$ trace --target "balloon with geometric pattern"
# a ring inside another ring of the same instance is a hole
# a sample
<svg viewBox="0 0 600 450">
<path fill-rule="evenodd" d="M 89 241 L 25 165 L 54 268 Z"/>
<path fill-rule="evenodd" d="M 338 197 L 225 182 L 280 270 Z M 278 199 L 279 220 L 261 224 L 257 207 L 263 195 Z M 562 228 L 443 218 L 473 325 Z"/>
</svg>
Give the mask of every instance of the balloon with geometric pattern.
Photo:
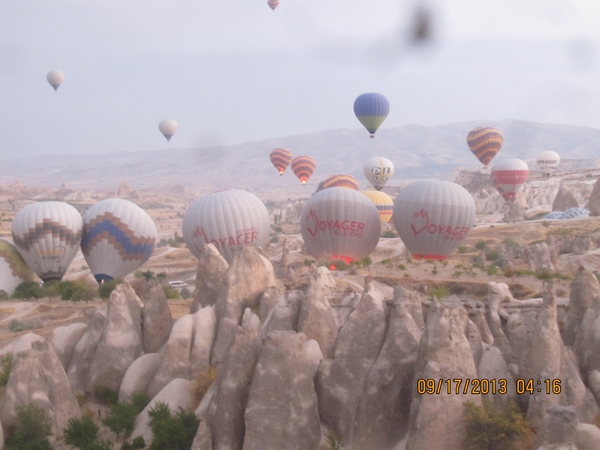
<svg viewBox="0 0 600 450">
<path fill-rule="evenodd" d="M 498 130 L 491 127 L 477 127 L 470 131 L 467 137 L 467 144 L 472 152 L 484 166 L 487 166 L 499 151 L 503 143 L 503 134 Z"/>
<path fill-rule="evenodd" d="M 300 156 L 292 159 L 291 166 L 292 170 L 301 182 L 302 184 L 306 184 L 306 183 L 310 177 L 314 172 L 316 168 L 316 163 L 314 159 L 308 156 Z"/>
<path fill-rule="evenodd" d="M 89 208 L 83 216 L 83 236 L 81 245 L 83 254 L 90 269 L 98 283 L 124 277 L 137 269 L 151 257 L 158 237 L 156 226 L 150 216 L 141 208 L 132 202 L 118 198 L 111 198 L 96 203 Z"/>
<path fill-rule="evenodd" d="M 293 156 L 291 151 L 287 149 L 283 148 L 275 148 L 270 154 L 270 158 L 271 162 L 275 167 L 279 171 L 280 175 L 283 175 L 286 169 L 292 160 Z"/>
<path fill-rule="evenodd" d="M 375 205 L 379 213 L 381 222 L 384 223 L 388 223 L 392 217 L 393 211 L 393 201 L 391 197 L 384 192 L 371 190 L 367 190 L 365 191 L 359 191 L 363 194 L 369 198 Z"/>
<path fill-rule="evenodd" d="M 18 251 L 12 243 L 4 239 L 0 239 L 0 291 L 3 291 L 10 296 L 18 285 L 25 281 L 33 281 L 34 275 L 21 256 Z"/>
<path fill-rule="evenodd" d="M 327 188 L 336 187 L 342 187 L 350 189 L 357 191 L 359 186 L 358 182 L 353 176 L 346 174 L 337 174 L 329 177 L 318 185 L 317 192 Z"/>
</svg>

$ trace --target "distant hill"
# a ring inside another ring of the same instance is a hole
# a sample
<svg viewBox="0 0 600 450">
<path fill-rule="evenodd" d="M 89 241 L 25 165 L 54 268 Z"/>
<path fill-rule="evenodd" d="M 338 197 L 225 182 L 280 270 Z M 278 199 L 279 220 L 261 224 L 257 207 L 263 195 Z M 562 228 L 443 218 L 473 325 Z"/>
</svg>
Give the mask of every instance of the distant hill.
<svg viewBox="0 0 600 450">
<path fill-rule="evenodd" d="M 366 184 L 362 172 L 362 164 L 371 156 L 385 156 L 393 161 L 396 168 L 396 178 L 446 177 L 456 166 L 472 166 L 478 163 L 466 145 L 466 136 L 473 127 L 487 125 L 500 129 L 504 136 L 504 144 L 499 156 L 534 159 L 540 150 L 552 150 L 558 152 L 563 159 L 595 159 L 600 157 L 600 130 L 582 127 L 538 123 L 514 120 L 468 122 L 435 126 L 409 125 L 388 129 L 384 127 L 377 132 L 375 139 L 370 139 L 364 129 L 350 129 L 330 130 L 228 146 L 191 149 L 172 148 L 153 152 L 111 153 L 100 155 L 62 155 L 0 161 L 0 185 L 12 184 L 16 180 L 23 184 L 33 186 L 58 186 L 64 183 L 71 188 L 102 189 L 115 189 L 123 179 L 134 188 L 158 188 L 182 185 L 204 189 L 220 189 L 230 187 L 261 189 L 268 187 L 276 190 L 313 192 L 319 182 L 332 173 L 350 173 Z M 309 155 L 316 159 L 318 168 L 306 187 L 302 187 L 289 170 L 280 178 L 268 159 L 270 151 L 277 147 L 288 147 L 295 156 Z"/>
</svg>

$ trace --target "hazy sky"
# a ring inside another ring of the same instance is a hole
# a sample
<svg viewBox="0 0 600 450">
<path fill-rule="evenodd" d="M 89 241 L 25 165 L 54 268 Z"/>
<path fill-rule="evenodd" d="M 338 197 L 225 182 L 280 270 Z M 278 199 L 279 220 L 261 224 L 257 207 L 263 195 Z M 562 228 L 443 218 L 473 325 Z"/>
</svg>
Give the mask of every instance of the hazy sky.
<svg viewBox="0 0 600 450">
<path fill-rule="evenodd" d="M 363 92 L 381 92 L 390 100 L 391 110 L 383 128 L 416 123 L 431 125 L 482 119 L 520 119 L 600 128 L 600 0 L 445 0 L 422 2 L 412 0 L 282 0 L 274 13 L 263 0 L 5 0 L 0 2 L 0 160 L 50 153 L 101 153 L 238 143 L 338 128 L 360 128 L 351 108 L 356 97 Z M 409 39 L 416 4 L 431 8 L 433 37 L 428 45 L 411 46 Z M 175 118 L 180 128 L 168 145 L 156 127 L 162 118 Z M 61 69 L 67 78 L 56 94 L 46 81 L 47 71 Z"/>
</svg>

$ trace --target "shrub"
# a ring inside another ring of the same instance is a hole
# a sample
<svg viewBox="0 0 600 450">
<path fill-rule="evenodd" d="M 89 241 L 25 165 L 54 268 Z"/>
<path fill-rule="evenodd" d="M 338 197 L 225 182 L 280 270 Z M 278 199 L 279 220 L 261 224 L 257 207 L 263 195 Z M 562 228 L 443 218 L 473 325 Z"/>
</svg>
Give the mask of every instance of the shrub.
<svg viewBox="0 0 600 450">
<path fill-rule="evenodd" d="M 8 294 L 5 290 L 1 290 L 0 288 L 0 300 L 5 300 L 9 298 L 9 296 Z"/>
<path fill-rule="evenodd" d="M 131 404 L 135 406 L 139 413 L 150 403 L 151 399 L 148 394 L 143 391 L 132 391 L 130 394 L 130 400 Z"/>
<path fill-rule="evenodd" d="M 402 264 L 398 264 L 397 267 L 398 269 L 402 270 L 406 270 L 406 266 Z"/>
<path fill-rule="evenodd" d="M 149 410 L 149 414 L 150 420 L 149 425 L 153 432 L 153 440 L 148 450 L 171 450 L 190 449 L 199 425 L 199 420 L 193 412 L 187 412 L 180 407 L 178 412 L 173 416 L 170 411 L 169 407 L 165 403 L 157 402 L 155 406 Z"/>
<path fill-rule="evenodd" d="M 96 399 L 100 402 L 106 404 L 117 404 L 118 400 L 118 392 L 113 390 L 108 387 L 101 385 L 96 385 L 93 389 L 93 394 Z"/>
<path fill-rule="evenodd" d="M 23 404 L 16 407 L 17 420 L 12 439 L 6 443 L 4 448 L 7 450 L 53 450 L 47 438 L 51 433 L 51 427 L 49 418 L 43 409 L 32 403 L 28 404 Z"/>
<path fill-rule="evenodd" d="M 541 225 L 547 228 L 548 227 L 551 225 L 551 222 L 544 220 L 546 221 L 542 221 Z"/>
<path fill-rule="evenodd" d="M 399 235 L 395 232 L 391 230 L 385 230 L 381 235 L 382 238 L 397 238 L 398 236 Z"/>
<path fill-rule="evenodd" d="M 182 288 L 179 294 L 180 294 L 181 298 L 186 299 L 191 298 L 192 296 L 192 294 L 190 290 L 185 287 L 183 288 Z"/>
<path fill-rule="evenodd" d="M 197 407 L 216 378 L 217 374 L 216 368 L 210 366 L 200 373 L 198 375 L 192 382 L 192 390 L 194 399 L 194 403 L 195 407 Z"/>
<path fill-rule="evenodd" d="M 39 328 L 38 324 L 36 322 L 32 321 L 20 321 L 16 319 L 12 319 L 9 324 L 9 331 L 13 332 L 17 332 L 29 330 Z"/>
<path fill-rule="evenodd" d="M 480 250 L 482 250 L 486 248 L 487 246 L 486 242 L 484 241 L 478 241 L 475 245 L 475 249 Z"/>
<path fill-rule="evenodd" d="M 329 262 L 329 266 L 330 270 L 336 270 L 341 271 L 348 270 L 349 266 L 348 265 L 344 260 L 340 259 L 334 259 Z"/>
<path fill-rule="evenodd" d="M 44 297 L 44 291 L 38 283 L 34 281 L 24 281 L 18 285 L 15 289 L 13 293 L 13 298 L 18 299 L 38 299 Z"/>
<path fill-rule="evenodd" d="M 426 295 L 431 297 L 435 297 L 439 299 L 446 297 L 450 294 L 446 286 L 442 285 L 441 285 L 437 287 L 431 287 L 427 289 L 426 294 Z"/>
<path fill-rule="evenodd" d="M 499 252 L 496 250 L 491 250 L 485 253 L 486 260 L 490 261 L 494 261 L 498 259 L 500 256 Z"/>
<path fill-rule="evenodd" d="M 464 245 L 460 245 L 457 249 L 457 251 L 459 254 L 463 254 L 469 251 L 468 246 Z"/>
<path fill-rule="evenodd" d="M 95 294 L 95 287 L 83 280 L 78 280 L 76 281 L 63 281 L 56 284 L 56 289 L 62 300 L 70 300 L 74 303 L 83 300 L 88 301 L 93 299 Z"/>
<path fill-rule="evenodd" d="M 142 277 L 147 281 L 154 279 L 154 274 L 152 271 L 148 270 L 147 271 L 141 272 L 141 277 Z"/>
<path fill-rule="evenodd" d="M 162 288 L 165 295 L 167 299 L 176 299 L 180 298 L 179 293 L 176 289 L 169 285 L 163 285 Z"/>
<path fill-rule="evenodd" d="M 135 424 L 135 420 L 139 412 L 136 406 L 130 403 L 119 402 L 111 406 L 109 413 L 102 419 L 102 423 L 117 435 L 117 439 L 122 432 L 126 438 L 130 435 L 134 428 Z"/>
<path fill-rule="evenodd" d="M 342 446 L 340 442 L 337 438 L 333 431 L 330 431 L 327 436 L 326 442 L 327 444 L 326 450 L 342 450 Z"/>
<path fill-rule="evenodd" d="M 97 440 L 99 428 L 94 421 L 89 415 L 84 415 L 80 418 L 70 418 L 67 423 L 67 426 L 64 430 L 65 443 L 71 446 L 82 450 L 86 450 Z"/>
<path fill-rule="evenodd" d="M 115 289 L 117 285 L 122 283 L 123 280 L 119 279 L 112 279 L 114 280 L 105 281 L 99 285 L 99 289 L 98 291 L 100 298 L 104 299 L 108 299 L 110 296 L 111 292 Z"/>
<path fill-rule="evenodd" d="M 279 238 L 276 236 L 274 236 L 270 238 L 270 243 L 275 244 L 279 242 Z"/>
<path fill-rule="evenodd" d="M 121 447 L 121 450 L 134 450 L 141 449 L 145 448 L 146 444 L 142 436 L 138 436 L 130 443 L 126 442 L 125 441 Z"/>
<path fill-rule="evenodd" d="M 11 373 L 12 367 L 14 360 L 13 354 L 9 352 L 2 356 L 0 363 L 0 387 L 6 386 Z"/>
<path fill-rule="evenodd" d="M 495 450 L 509 450 L 516 449 L 518 444 L 523 448 L 530 448 L 532 443 L 523 442 L 531 439 L 532 433 L 517 405 L 512 400 L 502 412 L 491 402 L 485 400 L 482 407 L 470 402 L 465 403 L 465 411 L 467 426 L 467 444 L 476 449 Z"/>
<path fill-rule="evenodd" d="M 503 243 L 507 249 L 512 250 L 516 250 L 520 248 L 520 244 L 514 239 L 509 237 L 505 239 L 504 238 Z"/>
</svg>

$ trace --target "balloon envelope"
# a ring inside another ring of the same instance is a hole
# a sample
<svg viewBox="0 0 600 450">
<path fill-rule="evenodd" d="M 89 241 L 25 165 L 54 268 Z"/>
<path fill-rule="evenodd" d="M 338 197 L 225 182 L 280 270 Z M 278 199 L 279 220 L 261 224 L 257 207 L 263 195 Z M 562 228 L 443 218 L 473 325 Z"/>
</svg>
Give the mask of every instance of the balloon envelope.
<svg viewBox="0 0 600 450">
<path fill-rule="evenodd" d="M 292 160 L 292 153 L 290 150 L 282 148 L 275 148 L 270 154 L 270 159 L 272 163 L 279 172 L 281 176 Z"/>
<path fill-rule="evenodd" d="M 529 170 L 527 164 L 523 161 L 519 159 L 504 159 L 495 164 L 492 168 L 491 174 L 492 182 L 505 201 L 514 201 L 516 195 L 521 186 L 527 181 Z"/>
<path fill-rule="evenodd" d="M 279 0 L 268 0 L 268 6 L 274 11 L 276 9 L 279 4 Z"/>
<path fill-rule="evenodd" d="M 306 183 L 310 177 L 314 172 L 316 168 L 316 163 L 314 159 L 308 156 L 300 156 L 292 159 L 291 166 L 292 170 L 301 182 L 302 184 L 306 184 Z"/>
<path fill-rule="evenodd" d="M 361 193 L 371 200 L 375 205 L 378 211 L 382 223 L 388 223 L 392 216 L 393 210 L 393 201 L 390 196 L 383 192 L 379 191 L 368 190 L 366 191 L 361 191 Z"/>
<path fill-rule="evenodd" d="M 378 211 L 374 204 L 366 197 L 358 192 L 340 187 L 333 187 L 317 192 L 307 201 L 302 209 L 300 227 L 307 251 L 316 258 L 326 255 L 334 259 L 343 259 L 347 262 L 368 256 L 376 247 L 381 233 L 381 224 Z"/>
<path fill-rule="evenodd" d="M 226 260 L 231 263 L 235 254 L 245 245 L 265 246 L 269 240 L 270 224 L 267 208 L 259 198 L 246 191 L 233 189 L 212 193 L 199 198 L 192 203 L 184 215 L 182 228 L 184 239 L 191 252 L 199 259 L 203 245 L 212 243 Z"/>
<path fill-rule="evenodd" d="M 560 157 L 557 152 L 551 151 L 541 151 L 537 156 L 536 161 L 543 173 L 549 176 L 555 169 L 559 165 L 560 161 Z"/>
<path fill-rule="evenodd" d="M 472 152 L 484 166 L 487 166 L 499 151 L 503 143 L 503 137 L 500 131 L 491 127 L 477 127 L 470 131 L 467 137 L 467 144 Z"/>
<path fill-rule="evenodd" d="M 0 238 L 0 289 L 11 296 L 16 287 L 21 283 L 25 281 L 32 281 L 34 277 L 33 273 L 27 265 L 13 244 L 6 240 Z"/>
<path fill-rule="evenodd" d="M 332 175 L 318 185 L 317 192 L 323 189 L 334 187 L 342 187 L 350 189 L 357 191 L 359 186 L 358 182 L 353 176 L 346 174 L 340 174 L 336 175 Z"/>
<path fill-rule="evenodd" d="M 435 180 L 417 180 L 401 190 L 394 201 L 393 220 L 399 236 L 407 248 L 415 258 L 442 260 L 447 258 L 459 245 L 472 229 L 475 218 L 475 203 L 470 193 L 459 185 L 451 182 Z"/>
<path fill-rule="evenodd" d="M 159 131 L 164 135 L 168 142 L 170 142 L 170 140 L 173 135 L 177 130 L 178 126 L 176 121 L 172 119 L 164 119 L 159 122 Z"/>
<path fill-rule="evenodd" d="M 382 190 L 394 173 L 394 168 L 393 164 L 389 159 L 382 157 L 372 157 L 363 165 L 363 172 L 368 181 L 374 186 L 376 190 Z"/>
<path fill-rule="evenodd" d="M 354 111 L 357 118 L 361 123 L 369 132 L 372 139 L 375 133 L 379 127 L 384 121 L 389 113 L 390 105 L 386 97 L 378 93 L 364 93 L 357 97 L 354 103 Z"/>
<path fill-rule="evenodd" d="M 117 198 L 112 198 L 101 201 L 91 206 L 83 216 L 83 234 L 81 246 L 86 261 L 95 278 L 99 282 L 124 277 L 138 268 L 151 257 L 158 236 L 156 226 L 148 214 L 140 207 L 129 201 Z"/>
<path fill-rule="evenodd" d="M 81 242 L 82 232 L 82 218 L 79 212 L 72 206 L 63 202 L 48 201 L 30 204 L 21 209 L 14 217 L 11 230 L 15 246 L 27 264 L 44 282 L 61 279 L 75 255 Z"/>
<path fill-rule="evenodd" d="M 53 70 L 47 73 L 47 80 L 52 87 L 53 87 L 56 92 L 57 90 L 64 80 L 65 76 L 64 75 L 61 71 L 57 70 Z"/>
</svg>

